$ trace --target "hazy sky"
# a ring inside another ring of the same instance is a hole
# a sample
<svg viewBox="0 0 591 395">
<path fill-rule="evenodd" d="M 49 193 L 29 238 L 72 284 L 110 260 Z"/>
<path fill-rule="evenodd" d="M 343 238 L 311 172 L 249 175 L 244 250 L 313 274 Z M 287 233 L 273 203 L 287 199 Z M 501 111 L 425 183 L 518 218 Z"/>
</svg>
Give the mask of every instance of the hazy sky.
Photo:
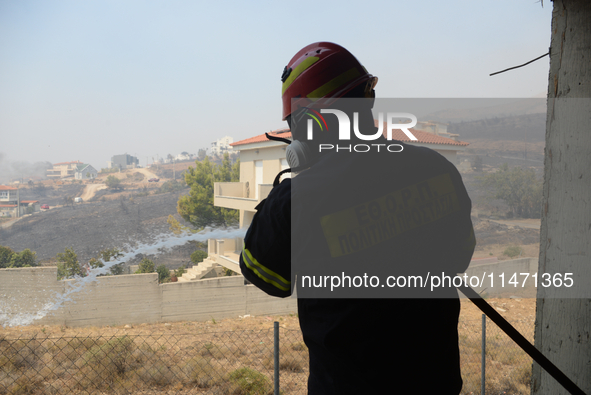
<svg viewBox="0 0 591 395">
<path fill-rule="evenodd" d="M 489 73 L 521 64 L 549 51 L 552 3 L 532 0 L 396 1 L 232 1 L 52 1 L 0 0 L 0 171 L 7 172 L 12 161 L 57 162 L 80 160 L 101 170 L 115 153 L 137 155 L 142 166 L 153 157 L 184 152 L 195 153 L 226 134 L 239 140 L 287 125 L 281 121 L 280 77 L 285 65 L 300 48 L 315 41 L 334 41 L 350 50 L 378 80 L 377 97 L 539 97 L 547 91 L 549 59 L 545 58 L 526 67 L 489 78 Z"/>
</svg>

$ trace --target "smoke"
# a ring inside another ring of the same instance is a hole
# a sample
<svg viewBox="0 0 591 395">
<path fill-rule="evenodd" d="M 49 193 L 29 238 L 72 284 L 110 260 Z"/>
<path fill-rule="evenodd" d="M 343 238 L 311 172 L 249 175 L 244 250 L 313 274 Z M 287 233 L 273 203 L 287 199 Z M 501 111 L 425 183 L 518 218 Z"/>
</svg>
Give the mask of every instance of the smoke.
<svg viewBox="0 0 591 395">
<path fill-rule="evenodd" d="M 0 152 L 0 183 L 6 183 L 16 179 L 26 182 L 31 178 L 36 179 L 34 178 L 46 179 L 46 170 L 53 167 L 51 163 L 46 161 L 33 163 L 22 161 L 8 161 L 6 155 Z"/>
<path fill-rule="evenodd" d="M 35 321 L 41 319 L 51 312 L 55 311 L 62 307 L 67 302 L 75 302 L 71 297 L 80 292 L 86 290 L 86 286 L 92 282 L 96 281 L 98 276 L 109 273 L 109 269 L 115 265 L 126 262 L 140 255 L 155 255 L 161 253 L 166 249 L 185 244 L 190 241 L 204 241 L 212 238 L 214 239 L 244 237 L 246 229 L 231 229 L 227 230 L 207 228 L 199 233 L 186 233 L 182 235 L 166 234 L 161 234 L 156 237 L 157 241 L 151 244 L 142 243 L 134 247 L 128 245 L 123 249 L 126 250 L 119 259 L 107 262 L 103 262 L 105 267 L 90 270 L 86 277 L 78 277 L 71 281 L 66 282 L 65 292 L 60 294 L 56 293 L 51 300 L 41 307 L 37 312 L 31 313 L 26 313 L 18 312 L 15 314 L 6 313 L 12 310 L 9 303 L 0 303 L 0 326 L 9 327 L 30 325 Z M 15 300 L 13 305 L 18 305 L 19 301 Z"/>
</svg>

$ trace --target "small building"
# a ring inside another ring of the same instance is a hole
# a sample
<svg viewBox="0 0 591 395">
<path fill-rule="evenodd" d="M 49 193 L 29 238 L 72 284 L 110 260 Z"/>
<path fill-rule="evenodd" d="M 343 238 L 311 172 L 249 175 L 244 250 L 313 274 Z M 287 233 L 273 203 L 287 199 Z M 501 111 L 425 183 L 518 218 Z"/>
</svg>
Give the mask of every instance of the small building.
<svg viewBox="0 0 591 395">
<path fill-rule="evenodd" d="M 175 161 L 188 161 L 193 159 L 193 155 L 186 153 L 182 153 L 177 155 L 176 154 Z"/>
<path fill-rule="evenodd" d="M 98 175 L 98 171 L 88 164 L 78 164 L 74 174 L 76 180 L 88 180 L 96 178 Z"/>
<path fill-rule="evenodd" d="M 40 211 L 40 205 L 39 201 L 33 200 L 20 200 L 19 195 L 19 189 L 15 187 L 0 185 L 0 216 L 17 217 L 26 214 L 28 214 Z"/>
<path fill-rule="evenodd" d="M 108 167 L 111 168 L 115 167 L 121 169 L 135 168 L 139 166 L 139 160 L 135 157 L 128 154 L 124 154 L 120 155 L 114 155 L 108 163 Z"/>
<path fill-rule="evenodd" d="M 232 148 L 233 138 L 229 136 L 225 136 L 218 140 L 211 143 L 211 147 L 210 151 L 212 155 L 216 155 L 221 156 L 226 152 L 231 152 Z"/>
<path fill-rule="evenodd" d="M 64 162 L 53 164 L 53 167 L 50 169 L 48 169 L 46 174 L 49 179 L 60 179 L 74 177 L 75 173 L 77 169 L 78 165 L 83 165 L 83 163 L 79 161 L 73 161 L 69 162 Z"/>
<path fill-rule="evenodd" d="M 21 214 L 19 215 L 27 214 L 31 214 L 36 212 L 40 212 L 40 202 L 36 200 L 21 200 L 20 203 L 21 210 Z"/>
<path fill-rule="evenodd" d="M 15 187 L 0 185 L 0 216 L 16 217 L 18 214 L 17 210 L 18 204 L 18 189 Z"/>
</svg>

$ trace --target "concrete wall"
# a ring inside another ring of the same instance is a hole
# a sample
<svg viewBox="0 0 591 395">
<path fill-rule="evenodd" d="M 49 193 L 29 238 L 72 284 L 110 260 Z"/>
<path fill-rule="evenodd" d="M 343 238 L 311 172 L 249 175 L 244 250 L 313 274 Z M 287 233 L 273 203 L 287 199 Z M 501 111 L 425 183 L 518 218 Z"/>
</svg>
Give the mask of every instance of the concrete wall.
<svg viewBox="0 0 591 395">
<path fill-rule="evenodd" d="M 484 286 L 480 287 L 471 287 L 478 293 L 485 292 L 489 296 L 505 296 L 505 294 L 527 297 L 535 297 L 535 293 L 530 292 L 535 289 L 531 276 L 532 274 L 537 273 L 538 267 L 538 258 L 520 258 L 517 259 L 487 263 L 479 263 L 472 261 L 465 273 L 469 276 L 475 276 L 480 279 L 485 278 Z M 516 287 L 508 283 L 515 272 L 517 275 L 516 279 L 520 285 Z M 530 273 L 523 287 L 521 286 L 526 276 L 521 275 L 521 273 Z M 494 281 L 494 287 L 490 287 L 490 275 L 492 274 Z M 501 288 L 501 274 L 504 274 L 504 286 Z"/>
<path fill-rule="evenodd" d="M 234 317 L 247 314 L 285 314 L 297 311 L 296 299 L 291 298 L 281 299 L 268 296 L 252 285 L 244 285 L 244 278 L 240 276 L 224 277 L 178 283 L 158 284 L 156 273 L 146 274 L 99 277 L 96 281 L 87 283 L 80 292 L 68 293 L 78 281 L 73 280 L 57 281 L 57 267 L 52 267 L 0 269 L 0 324 L 14 318 L 26 319 L 30 317 L 39 316 L 44 306 L 50 305 L 59 299 L 68 299 L 55 311 L 50 310 L 44 317 L 34 321 L 33 324 L 62 325 L 74 327 L 149 323 L 165 321 L 201 321 Z"/>
</svg>

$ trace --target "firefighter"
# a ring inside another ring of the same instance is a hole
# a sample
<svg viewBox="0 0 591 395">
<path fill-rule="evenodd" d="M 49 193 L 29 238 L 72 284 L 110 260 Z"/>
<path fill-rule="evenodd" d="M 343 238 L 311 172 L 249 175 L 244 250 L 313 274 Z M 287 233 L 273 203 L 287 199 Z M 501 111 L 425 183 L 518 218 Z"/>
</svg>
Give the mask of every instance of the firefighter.
<svg viewBox="0 0 591 395">
<path fill-rule="evenodd" d="M 282 74 L 283 118 L 291 128 L 292 140 L 286 151 L 287 160 L 297 176 L 276 183 L 267 198 L 261 202 L 245 237 L 240 264 L 244 277 L 269 295 L 285 298 L 297 292 L 300 325 L 309 353 L 310 371 L 308 381 L 308 394 L 375 394 L 379 393 L 458 394 L 462 388 L 457 329 L 460 306 L 457 292 L 451 284 L 432 289 L 415 286 L 402 286 L 400 281 L 426 279 L 429 273 L 445 276 L 463 272 L 469 264 L 475 244 L 470 214 L 471 203 L 456 167 L 435 151 L 384 138 L 372 115 L 377 78 L 369 73 L 349 51 L 333 43 L 319 42 L 304 47 L 289 62 Z M 351 122 L 352 128 L 361 133 L 350 133 L 346 141 L 339 132 L 345 115 Z M 383 149 L 378 152 L 365 152 L 365 146 Z M 383 148 L 394 144 L 397 148 L 389 151 Z M 385 283 L 388 276 L 396 282 Z M 333 145 L 344 149 L 329 149 Z"/>
</svg>

